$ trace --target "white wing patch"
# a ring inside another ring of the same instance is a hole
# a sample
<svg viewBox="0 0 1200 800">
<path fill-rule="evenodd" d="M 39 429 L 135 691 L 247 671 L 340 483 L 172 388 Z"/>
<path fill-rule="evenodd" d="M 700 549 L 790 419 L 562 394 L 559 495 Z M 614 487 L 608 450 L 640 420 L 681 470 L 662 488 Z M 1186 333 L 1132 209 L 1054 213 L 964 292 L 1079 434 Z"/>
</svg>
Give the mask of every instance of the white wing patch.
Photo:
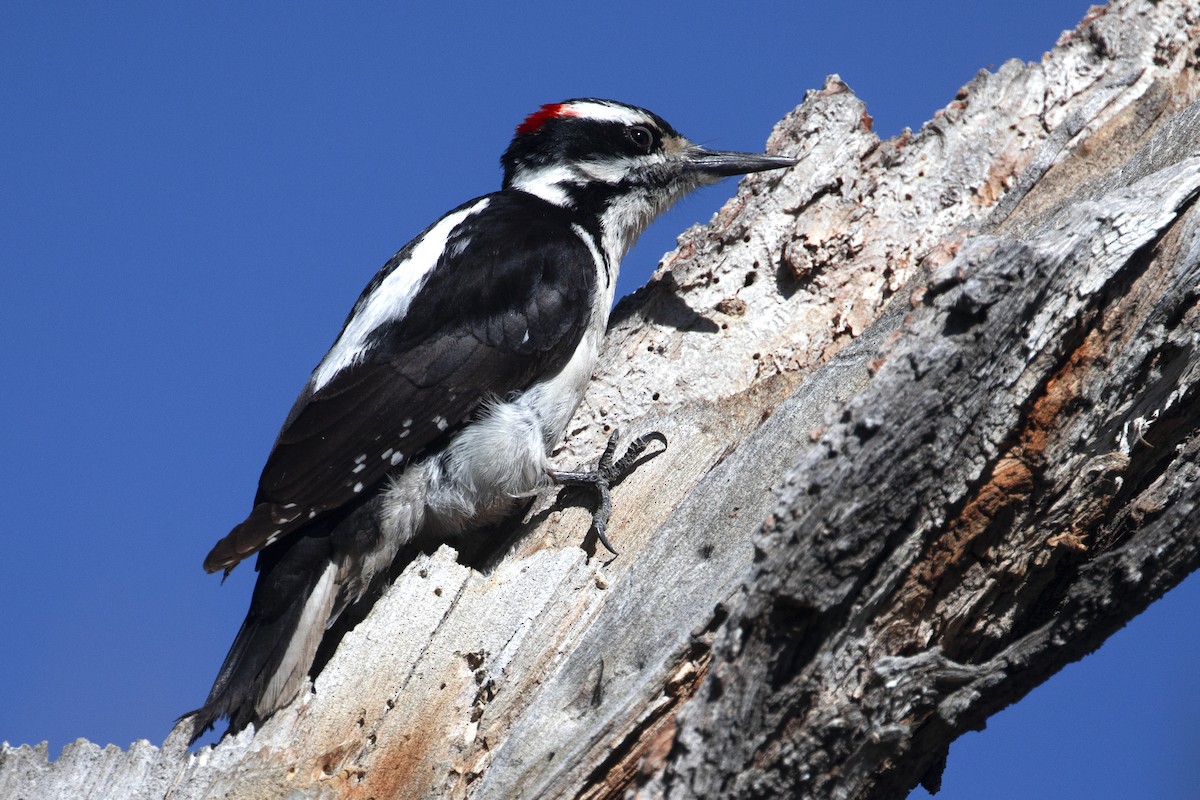
<svg viewBox="0 0 1200 800">
<path fill-rule="evenodd" d="M 355 315 L 347 324 L 341 335 L 313 373 L 314 391 L 319 390 L 343 369 L 352 364 L 362 353 L 369 335 L 380 326 L 402 318 L 406 314 L 413 297 L 437 263 L 451 234 L 467 218 L 483 211 L 490 201 L 486 197 L 469 207 L 444 217 L 425 234 L 413 249 L 408 259 L 396 266 L 374 291 Z"/>
</svg>

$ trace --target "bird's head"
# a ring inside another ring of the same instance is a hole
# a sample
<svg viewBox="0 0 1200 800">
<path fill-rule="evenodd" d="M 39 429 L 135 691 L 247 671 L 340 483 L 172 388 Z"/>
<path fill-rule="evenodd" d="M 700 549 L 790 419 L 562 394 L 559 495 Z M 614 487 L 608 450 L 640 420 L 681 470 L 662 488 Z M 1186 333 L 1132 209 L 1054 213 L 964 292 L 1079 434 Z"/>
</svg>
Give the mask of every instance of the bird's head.
<svg viewBox="0 0 1200 800">
<path fill-rule="evenodd" d="M 644 109 L 612 101 L 588 98 L 544 105 L 521 123 L 501 160 L 504 170 L 504 188 L 524 191 L 596 219 L 619 259 L 650 221 L 690 191 L 731 176 L 791 166 L 795 160 L 759 154 L 709 150 L 691 142 L 660 117 Z"/>
</svg>

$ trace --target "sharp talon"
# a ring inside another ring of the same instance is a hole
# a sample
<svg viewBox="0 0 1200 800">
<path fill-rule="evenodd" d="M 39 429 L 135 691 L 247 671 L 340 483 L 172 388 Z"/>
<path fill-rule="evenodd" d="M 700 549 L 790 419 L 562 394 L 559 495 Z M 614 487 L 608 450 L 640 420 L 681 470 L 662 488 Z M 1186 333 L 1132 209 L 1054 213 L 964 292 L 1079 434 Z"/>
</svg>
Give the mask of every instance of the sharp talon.
<svg viewBox="0 0 1200 800">
<path fill-rule="evenodd" d="M 560 485 L 587 486 L 592 487 L 598 495 L 598 502 L 589 531 L 595 531 L 598 541 L 614 556 L 619 555 L 606 536 L 608 520 L 611 512 L 611 502 L 610 487 L 618 483 L 628 474 L 651 443 L 658 442 L 667 448 L 667 439 L 661 432 L 653 431 L 638 437 L 631 442 L 622 456 L 614 462 L 613 459 L 620 433 L 618 428 L 614 428 L 594 470 L 565 472 L 554 471 L 549 474 Z"/>
<path fill-rule="evenodd" d="M 595 531 L 598 539 L 614 556 L 618 554 L 606 537 L 607 524 L 611 513 L 611 496 L 609 482 L 599 475 L 595 485 L 599 498 L 590 529 Z"/>
<path fill-rule="evenodd" d="M 598 541 L 614 556 L 618 556 L 620 555 L 608 540 L 604 530 L 594 525 L 592 527 L 596 534 Z"/>
</svg>

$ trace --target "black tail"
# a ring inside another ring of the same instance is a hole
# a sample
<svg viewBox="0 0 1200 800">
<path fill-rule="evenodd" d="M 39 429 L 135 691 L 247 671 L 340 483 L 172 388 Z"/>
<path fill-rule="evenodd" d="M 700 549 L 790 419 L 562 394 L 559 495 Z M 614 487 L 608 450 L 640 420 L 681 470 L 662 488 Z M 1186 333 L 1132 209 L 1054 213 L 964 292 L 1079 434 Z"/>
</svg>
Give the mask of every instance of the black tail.
<svg viewBox="0 0 1200 800">
<path fill-rule="evenodd" d="M 222 717 L 230 719 L 228 733 L 236 733 L 252 723 L 258 724 L 295 698 L 304 683 L 329 620 L 337 590 L 330 531 L 325 525 L 297 532 L 260 553 L 255 567 L 259 574 L 249 610 L 204 705 L 180 719 L 194 716 L 192 743 Z"/>
</svg>

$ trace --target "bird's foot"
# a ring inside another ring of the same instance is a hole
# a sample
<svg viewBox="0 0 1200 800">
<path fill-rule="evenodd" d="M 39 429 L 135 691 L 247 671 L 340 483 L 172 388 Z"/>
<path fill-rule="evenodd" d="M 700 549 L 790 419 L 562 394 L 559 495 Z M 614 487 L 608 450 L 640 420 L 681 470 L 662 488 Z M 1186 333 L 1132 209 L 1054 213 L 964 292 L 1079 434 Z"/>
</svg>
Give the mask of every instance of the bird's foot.
<svg viewBox="0 0 1200 800">
<path fill-rule="evenodd" d="M 563 486 L 585 486 L 593 488 L 598 496 L 597 506 L 594 512 L 591 529 L 595 531 L 597 538 L 604 547 L 614 555 L 618 554 L 606 537 L 607 524 L 611 511 L 611 488 L 632 472 L 638 460 L 651 443 L 656 441 L 667 447 L 667 439 L 661 432 L 653 431 L 639 436 L 630 443 L 622 457 L 613 461 L 620 429 L 614 429 L 595 469 L 574 471 L 550 471 L 551 478 Z"/>
</svg>

